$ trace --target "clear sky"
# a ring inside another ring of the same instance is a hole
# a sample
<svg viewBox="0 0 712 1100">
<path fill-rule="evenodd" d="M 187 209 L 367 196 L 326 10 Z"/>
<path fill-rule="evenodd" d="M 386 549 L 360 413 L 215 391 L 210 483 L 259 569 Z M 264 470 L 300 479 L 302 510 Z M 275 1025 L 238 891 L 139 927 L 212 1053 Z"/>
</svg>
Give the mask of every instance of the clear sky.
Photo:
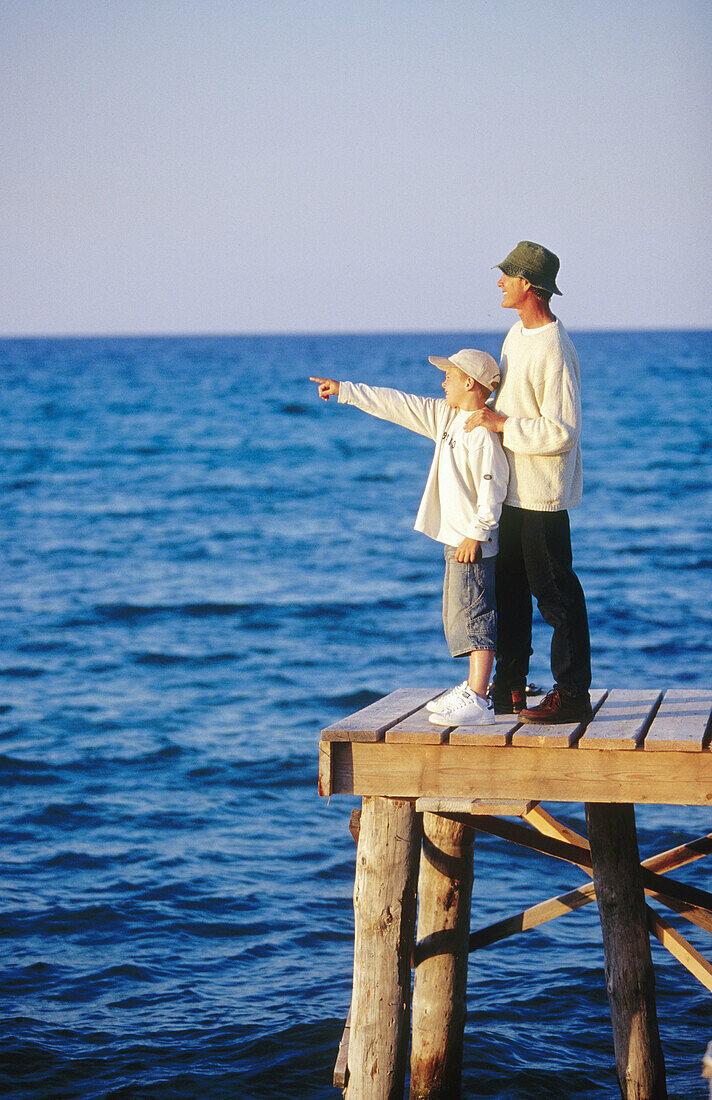
<svg viewBox="0 0 712 1100">
<path fill-rule="evenodd" d="M 504 329 L 512 318 L 501 310 L 493 266 L 523 237 L 547 243 L 562 259 L 557 313 L 569 328 L 711 327 L 712 4 L 703 0 L 248 0 L 0 0 L 0 241 L 0 334 L 172 333 Z"/>
</svg>

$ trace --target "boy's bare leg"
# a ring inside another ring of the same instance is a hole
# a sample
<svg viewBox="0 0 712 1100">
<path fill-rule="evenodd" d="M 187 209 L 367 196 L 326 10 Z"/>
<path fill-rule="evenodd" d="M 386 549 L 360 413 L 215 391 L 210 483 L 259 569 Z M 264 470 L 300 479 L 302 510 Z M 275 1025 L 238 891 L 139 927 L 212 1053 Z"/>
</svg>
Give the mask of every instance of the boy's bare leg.
<svg viewBox="0 0 712 1100">
<path fill-rule="evenodd" d="M 470 668 L 468 681 L 470 688 L 482 697 L 486 697 L 494 660 L 494 650 L 477 650 L 470 653 Z"/>
</svg>

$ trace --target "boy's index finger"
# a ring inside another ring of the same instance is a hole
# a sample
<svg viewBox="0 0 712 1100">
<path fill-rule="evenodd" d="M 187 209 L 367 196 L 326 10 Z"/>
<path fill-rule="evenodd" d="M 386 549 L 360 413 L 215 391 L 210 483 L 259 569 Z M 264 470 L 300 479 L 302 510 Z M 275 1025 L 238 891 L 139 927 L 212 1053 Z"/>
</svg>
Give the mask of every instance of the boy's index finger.
<svg viewBox="0 0 712 1100">
<path fill-rule="evenodd" d="M 327 379 L 323 378 L 314 377 L 310 377 L 309 380 L 313 382 L 319 383 L 323 383 L 328 381 Z"/>
</svg>

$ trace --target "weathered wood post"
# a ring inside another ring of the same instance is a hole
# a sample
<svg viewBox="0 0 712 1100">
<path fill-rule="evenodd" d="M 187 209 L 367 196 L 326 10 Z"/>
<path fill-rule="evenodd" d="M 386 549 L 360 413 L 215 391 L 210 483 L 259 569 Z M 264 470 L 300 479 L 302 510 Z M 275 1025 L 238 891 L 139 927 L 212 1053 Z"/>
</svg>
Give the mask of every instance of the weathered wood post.
<svg viewBox="0 0 712 1100">
<path fill-rule="evenodd" d="M 415 959 L 416 968 L 413 1001 L 413 1032 L 411 1066 L 410 1100 L 457 1100 L 461 1093 L 462 1051 L 466 1011 L 466 991 L 473 871 L 474 830 L 458 822 L 426 811 L 423 815 L 423 848 L 420 865 L 418 926 Z"/>
<path fill-rule="evenodd" d="M 606 982 L 612 1021 L 617 1073 L 622 1097 L 626 1100 L 663 1100 L 667 1097 L 664 1060 L 659 1036 L 655 996 L 655 982 L 651 954 L 635 821 L 634 807 L 629 804 L 587 803 L 586 808 L 593 875 L 603 935 Z"/>
<path fill-rule="evenodd" d="M 349 1100 L 403 1100 L 409 1038 L 411 969 L 415 921 L 416 895 L 421 829 L 414 802 L 380 797 L 368 797 L 363 799 L 354 890 L 355 934 L 354 973 L 346 1096 Z"/>
</svg>

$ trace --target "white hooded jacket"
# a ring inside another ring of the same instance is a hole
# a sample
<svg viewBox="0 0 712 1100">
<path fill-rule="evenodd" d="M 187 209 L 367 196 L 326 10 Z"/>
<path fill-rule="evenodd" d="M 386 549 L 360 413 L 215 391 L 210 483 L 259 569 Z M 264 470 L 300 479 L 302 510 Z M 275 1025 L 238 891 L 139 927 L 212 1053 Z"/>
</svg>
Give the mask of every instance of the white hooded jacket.
<svg viewBox="0 0 712 1100">
<path fill-rule="evenodd" d="M 341 381 L 338 402 L 355 406 L 372 415 L 400 425 L 435 441 L 435 451 L 414 526 L 416 530 L 443 544 L 457 546 L 466 537 L 480 541 L 483 558 L 495 556 L 498 548 L 498 525 L 508 480 L 508 466 L 498 436 L 482 427 L 465 433 L 464 425 L 471 412 L 453 408 L 443 399 L 426 398 L 391 389 Z"/>
</svg>

